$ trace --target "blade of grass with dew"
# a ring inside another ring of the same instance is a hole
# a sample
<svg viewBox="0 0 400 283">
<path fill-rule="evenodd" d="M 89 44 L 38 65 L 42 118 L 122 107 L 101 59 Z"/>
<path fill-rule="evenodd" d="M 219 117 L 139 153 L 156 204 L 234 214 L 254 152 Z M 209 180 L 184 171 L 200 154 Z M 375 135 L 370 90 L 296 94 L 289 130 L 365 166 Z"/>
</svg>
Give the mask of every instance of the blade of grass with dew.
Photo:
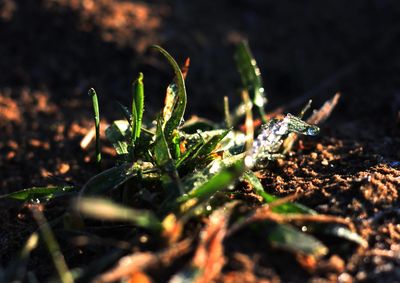
<svg viewBox="0 0 400 283">
<path fill-rule="evenodd" d="M 53 198 L 71 194 L 77 192 L 78 188 L 71 186 L 57 186 L 55 187 L 34 187 L 26 189 L 11 193 L 6 195 L 0 196 L 0 198 L 7 198 L 25 201 L 36 199 L 44 199 L 48 200 Z"/>
<path fill-rule="evenodd" d="M 244 154 L 238 154 L 240 155 L 227 156 L 222 159 L 216 159 L 214 160 L 204 168 L 193 171 L 192 173 L 187 175 L 182 179 L 183 187 L 184 191 L 187 192 L 195 191 L 209 181 L 213 177 L 217 175 L 222 171 L 227 168 L 238 166 L 242 164 L 244 158 Z"/>
<path fill-rule="evenodd" d="M 271 203 L 278 200 L 280 199 L 264 191 L 264 189 L 260 181 L 255 174 L 251 171 L 246 171 L 243 176 L 243 179 L 249 183 L 253 188 L 255 193 L 263 198 L 265 203 Z M 285 203 L 275 207 L 271 210 L 277 213 L 292 213 L 313 214 L 317 212 L 303 205 L 296 203 Z"/>
<path fill-rule="evenodd" d="M 3 277 L 1 282 L 22 282 L 23 279 L 26 273 L 27 265 L 29 257 L 32 251 L 37 247 L 39 238 L 37 232 L 31 234 L 18 256 L 14 257 L 9 264 L 5 270 L 2 276 Z"/>
<path fill-rule="evenodd" d="M 221 130 L 222 132 L 221 134 L 212 136 L 212 137 L 201 146 L 198 151 L 196 151 L 193 155 L 193 159 L 205 156 L 210 154 L 215 150 L 218 145 L 226 136 L 230 131 L 230 129 L 225 129 L 227 130 Z"/>
<path fill-rule="evenodd" d="M 200 166 L 205 164 L 203 163 L 207 163 L 207 159 L 212 153 L 216 148 L 218 145 L 225 137 L 229 132 L 231 130 L 224 130 L 221 134 L 212 136 L 208 141 L 204 143 L 195 151 L 191 154 L 183 164 L 179 163 L 183 166 L 187 166 L 191 164 L 193 168 Z M 208 161 L 210 161 L 214 158 L 210 158 L 212 159 Z"/>
<path fill-rule="evenodd" d="M 186 150 L 180 157 L 177 161 L 176 164 L 177 169 L 178 169 L 184 165 L 191 157 L 204 143 L 204 141 L 203 140 L 199 140 L 194 144 L 192 145 L 188 148 Z"/>
<path fill-rule="evenodd" d="M 172 158 L 164 132 L 162 128 L 163 121 L 161 116 L 157 122 L 156 138 L 154 146 L 154 154 L 157 165 L 161 168 L 164 173 L 162 179 L 164 186 L 172 189 L 172 196 L 178 197 L 182 192 L 181 184 L 174 160 Z M 173 184 L 168 180 L 171 179 Z"/>
<path fill-rule="evenodd" d="M 177 92 L 176 101 L 174 104 L 173 110 L 168 120 L 165 120 L 165 134 L 167 141 L 172 135 L 173 131 L 179 127 L 183 118 L 185 111 L 187 102 L 187 98 L 185 85 L 183 75 L 178 65 L 171 55 L 164 49 L 160 46 L 154 45 L 153 47 L 161 53 L 168 61 L 172 67 L 175 74 L 176 94 Z"/>
<path fill-rule="evenodd" d="M 369 247 L 368 246 L 368 242 L 360 236 L 360 235 L 341 225 L 335 224 L 326 224 L 310 223 L 307 227 L 307 231 L 311 233 L 322 234 L 323 234 L 343 239 L 353 242 L 365 248 Z"/>
<path fill-rule="evenodd" d="M 237 65 L 238 70 L 241 76 L 242 82 L 244 86 L 252 95 L 252 99 L 253 103 L 257 106 L 260 115 L 263 122 L 266 123 L 266 119 L 265 114 L 264 107 L 267 101 L 260 71 L 248 45 L 247 41 L 243 41 L 238 44 L 234 57 Z"/>
<path fill-rule="evenodd" d="M 101 158 L 100 139 L 100 115 L 99 111 L 98 98 L 96 93 L 94 89 L 92 88 L 91 88 L 88 93 L 91 98 L 92 98 L 92 102 L 94 114 L 94 118 L 96 135 L 96 162 L 99 163 L 101 162 Z"/>
<path fill-rule="evenodd" d="M 79 195 L 102 195 L 124 183 L 129 179 L 136 175 L 137 170 L 132 165 L 127 163 L 124 163 L 118 166 L 113 167 L 98 174 L 91 178 L 83 187 Z"/>
<path fill-rule="evenodd" d="M 138 77 L 134 83 L 132 89 L 133 87 L 132 109 L 131 125 L 132 131 L 132 144 L 131 146 L 133 147 L 136 140 L 136 139 L 140 137 L 142 123 L 144 107 L 144 90 L 143 77 L 143 73 L 139 73 Z"/>
<path fill-rule="evenodd" d="M 174 82 L 169 85 L 168 86 L 166 92 L 166 96 L 164 101 L 164 105 L 162 114 L 163 114 L 164 123 L 166 123 L 171 117 L 176 103 L 178 92 L 178 90 L 176 85 Z"/>
<path fill-rule="evenodd" d="M 222 168 L 218 173 L 214 175 L 201 185 L 190 191 L 186 194 L 180 197 L 177 202 L 181 204 L 195 198 L 199 202 L 203 201 L 211 196 L 217 192 L 227 187 L 232 184 L 240 177 L 243 172 L 244 167 L 242 160 L 231 166 Z"/>
<path fill-rule="evenodd" d="M 287 127 L 288 125 L 288 133 L 292 132 L 300 134 L 314 136 L 318 134 L 320 130 L 319 127 L 310 124 L 293 115 L 289 114 L 287 114 L 288 120 Z"/>
<path fill-rule="evenodd" d="M 294 144 L 297 139 L 298 135 L 295 133 L 290 133 L 286 139 L 283 142 L 282 146 L 283 150 L 283 154 L 287 154 L 292 148 Z M 302 109 L 297 117 L 301 119 L 303 118 L 305 114 L 311 107 L 312 100 L 309 100 L 307 104 Z"/>
<path fill-rule="evenodd" d="M 290 114 L 287 114 L 284 119 L 280 120 L 276 119 L 271 119 L 267 124 L 263 125 L 261 133 L 258 135 L 253 144 L 251 157 L 254 165 L 259 167 L 266 163 L 263 161 L 269 161 L 274 160 L 279 157 L 283 157 L 281 150 L 284 137 L 291 132 L 307 135 L 315 135 L 319 133 L 319 128 L 316 126 L 308 124 L 297 117 Z"/>
<path fill-rule="evenodd" d="M 106 129 L 105 133 L 107 138 L 112 144 L 118 155 L 126 155 L 129 153 L 127 140 L 126 135 L 129 125 L 126 121 L 122 120 L 116 120 Z"/>
<path fill-rule="evenodd" d="M 59 276 L 62 283 L 73 283 L 74 281 L 72 274 L 69 270 L 62 253 L 59 245 L 51 229 L 42 212 L 36 208 L 31 209 L 34 218 L 38 224 L 40 233 L 42 236 L 43 240 L 47 247 Z"/>
<path fill-rule="evenodd" d="M 336 93 L 335 96 L 330 99 L 323 104 L 323 106 L 319 109 L 314 111 L 310 118 L 307 119 L 307 123 L 312 124 L 319 125 L 323 123 L 326 119 L 328 119 L 334 109 L 339 101 L 340 97 L 340 93 Z M 297 135 L 293 133 L 289 135 L 286 139 L 283 144 L 283 152 L 285 153 L 289 152 L 293 145 L 293 144 L 297 138 Z M 309 108 L 310 101 L 304 108 L 298 117 L 301 119 L 304 114 Z"/>
<path fill-rule="evenodd" d="M 149 210 L 142 210 L 130 208 L 116 203 L 106 199 L 92 198 L 80 198 L 75 204 L 75 209 L 80 213 L 88 217 L 100 220 L 119 221 L 123 221 L 130 222 L 135 225 L 144 228 L 155 231 L 159 231 L 162 227 L 161 223 L 157 217 Z"/>
<path fill-rule="evenodd" d="M 116 104 L 121 111 L 122 114 L 130 126 L 131 126 L 131 121 L 132 115 L 128 108 L 124 105 L 118 101 L 116 101 Z"/>
<path fill-rule="evenodd" d="M 195 143 L 199 140 L 207 141 L 216 136 L 219 136 L 223 134 L 227 129 L 215 129 L 217 130 L 201 131 L 191 134 L 184 134 L 183 136 L 185 140 L 189 143 Z"/>
<path fill-rule="evenodd" d="M 177 85 L 174 80 L 172 83 L 168 85 L 166 92 L 166 96 L 165 98 L 163 112 L 163 116 L 164 122 L 168 121 L 170 119 L 173 112 L 178 94 L 178 89 Z M 189 70 L 190 60 L 191 59 L 187 58 L 184 65 L 181 70 L 183 79 L 185 80 L 188 70 Z"/>
<path fill-rule="evenodd" d="M 117 104 L 121 111 L 124 117 L 129 125 L 130 127 L 131 125 L 131 117 L 132 115 L 128 108 L 119 102 L 117 102 Z M 142 121 L 141 134 L 142 132 L 149 136 L 154 136 L 155 134 L 151 131 L 143 127 L 143 123 Z M 131 130 L 132 132 L 132 129 Z"/>
<path fill-rule="evenodd" d="M 321 242 L 313 236 L 300 231 L 290 225 L 277 223 L 267 222 L 264 228 L 266 232 L 266 236 L 270 244 L 274 247 L 284 249 L 296 253 L 310 255 L 314 257 L 319 258 L 327 254 L 329 249 Z"/>
</svg>

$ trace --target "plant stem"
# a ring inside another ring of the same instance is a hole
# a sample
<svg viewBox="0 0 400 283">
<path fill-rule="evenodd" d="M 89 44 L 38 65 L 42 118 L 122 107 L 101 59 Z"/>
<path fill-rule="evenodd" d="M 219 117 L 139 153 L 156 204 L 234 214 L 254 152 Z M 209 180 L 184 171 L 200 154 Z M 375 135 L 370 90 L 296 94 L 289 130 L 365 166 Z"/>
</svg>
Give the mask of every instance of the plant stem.
<svg viewBox="0 0 400 283">
<path fill-rule="evenodd" d="M 92 98 L 92 102 L 94 113 L 95 128 L 96 134 L 96 163 L 100 164 L 101 160 L 100 139 L 100 116 L 99 111 L 98 98 L 96 93 L 94 89 L 92 88 L 91 88 L 88 93 L 91 98 Z"/>
</svg>

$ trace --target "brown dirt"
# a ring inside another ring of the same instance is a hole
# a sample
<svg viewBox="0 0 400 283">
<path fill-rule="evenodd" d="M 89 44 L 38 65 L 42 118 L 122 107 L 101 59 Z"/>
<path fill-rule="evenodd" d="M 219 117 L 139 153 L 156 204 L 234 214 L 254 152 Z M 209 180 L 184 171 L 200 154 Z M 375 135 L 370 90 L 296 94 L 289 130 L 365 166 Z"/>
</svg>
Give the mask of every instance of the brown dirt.
<svg viewBox="0 0 400 283">
<path fill-rule="evenodd" d="M 232 105 L 241 98 L 236 94 L 240 81 L 232 60 L 233 44 L 244 37 L 248 39 L 261 68 L 269 98 L 269 112 L 284 104 L 284 111 L 297 111 L 308 98 L 312 97 L 317 107 L 337 91 L 342 92 L 342 99 L 332 116 L 322 129 L 320 137 L 305 140 L 287 161 L 277 163 L 265 175 L 263 181 L 268 191 L 281 196 L 299 193 L 301 202 L 322 213 L 343 216 L 354 222 L 357 230 L 369 243 L 369 249 L 338 248 L 312 269 L 306 267 L 314 264 L 275 251 L 244 233 L 227 241 L 226 264 L 218 280 L 225 282 L 306 282 L 359 282 L 400 282 L 400 164 L 400 55 L 397 50 L 400 42 L 399 2 L 394 0 L 356 1 L 311 1 L 304 3 L 289 1 L 218 1 L 208 2 L 155 0 L 146 2 L 115 0 L 74 0 L 42 1 L 2 0 L 0 7 L 0 195 L 23 188 L 68 182 L 83 184 L 96 170 L 90 161 L 91 152 L 81 151 L 79 141 L 92 125 L 90 102 L 86 95 L 87 89 L 93 85 L 99 93 L 102 116 L 107 121 L 119 116 L 112 102 L 118 100 L 126 104 L 129 100 L 130 83 L 139 70 L 146 74 L 146 116 L 151 117 L 160 109 L 165 88 L 171 77 L 168 65 L 146 47 L 154 43 L 163 44 L 181 63 L 186 56 L 191 56 L 191 67 L 188 78 L 189 113 L 212 118 L 222 117 L 222 99 L 224 95 L 232 96 Z M 1 211 L 5 220 L 0 229 L 0 265 L 5 265 L 35 227 L 28 218 L 24 219 L 16 203 L 2 200 Z M 49 267 L 36 256 L 29 265 L 47 278 Z M 72 266 L 85 261 L 71 252 Z"/>
</svg>

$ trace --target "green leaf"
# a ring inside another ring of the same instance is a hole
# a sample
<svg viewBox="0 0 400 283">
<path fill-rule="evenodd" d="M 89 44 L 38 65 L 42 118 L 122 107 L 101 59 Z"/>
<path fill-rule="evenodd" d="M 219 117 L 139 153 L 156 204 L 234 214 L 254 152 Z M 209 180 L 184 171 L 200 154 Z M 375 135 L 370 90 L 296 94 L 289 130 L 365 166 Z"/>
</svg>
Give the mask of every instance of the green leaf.
<svg viewBox="0 0 400 283">
<path fill-rule="evenodd" d="M 157 49 L 168 61 L 174 70 L 175 76 L 174 84 L 176 85 L 176 90 L 172 89 L 175 87 L 171 87 L 172 91 L 176 91 L 176 100 L 174 97 L 174 107 L 169 119 L 164 122 L 166 122 L 165 127 L 165 134 L 167 139 L 169 139 L 175 129 L 177 129 L 181 123 L 183 119 L 184 113 L 186 108 L 187 100 L 186 90 L 182 73 L 179 66 L 170 54 L 160 46 L 154 45 L 153 47 Z"/>
<path fill-rule="evenodd" d="M 251 94 L 253 103 L 258 107 L 260 115 L 265 124 L 265 114 L 264 107 L 267 101 L 260 71 L 248 45 L 247 41 L 242 41 L 237 47 L 234 57 L 237 65 L 238 70 L 241 76 L 242 82 L 244 86 L 248 91 Z"/>
<path fill-rule="evenodd" d="M 256 194 L 260 195 L 264 199 L 265 203 L 271 203 L 275 201 L 279 200 L 279 198 L 268 193 L 264 191 L 264 189 L 259 179 L 255 176 L 254 172 L 250 171 L 246 171 L 242 178 L 251 184 Z M 317 214 L 315 211 L 303 205 L 296 203 L 285 203 L 278 206 L 273 207 L 272 211 L 285 214 L 290 213 L 313 214 Z"/>
<path fill-rule="evenodd" d="M 75 208 L 78 212 L 83 214 L 89 217 L 101 220 L 118 221 L 127 221 L 132 223 L 137 226 L 148 229 L 153 230 L 160 230 L 162 227 L 161 223 L 155 215 L 151 211 L 147 210 L 141 210 L 137 209 L 129 208 L 106 199 L 92 198 L 81 198 L 75 204 Z"/>
<path fill-rule="evenodd" d="M 208 160 L 211 153 L 215 150 L 217 146 L 222 140 L 229 132 L 231 130 L 219 130 L 219 132 L 210 136 L 207 141 L 203 142 L 201 139 L 201 143 L 196 143 L 193 147 L 197 149 L 190 153 L 192 154 L 186 157 L 184 161 L 179 161 L 179 166 L 188 166 L 193 169 L 202 165 L 212 160 Z M 195 145 L 200 144 L 199 147 Z M 214 133 L 216 131 L 211 131 Z"/>
<path fill-rule="evenodd" d="M 283 150 L 282 149 L 283 154 L 287 154 L 292 148 L 294 144 L 297 139 L 298 135 L 295 133 L 290 133 L 286 139 L 283 142 L 282 146 Z M 311 108 L 312 99 L 311 101 L 310 99 L 306 105 L 305 105 L 297 116 L 300 119 L 302 119 L 307 111 Z"/>
<path fill-rule="evenodd" d="M 341 225 L 335 224 L 326 224 L 310 223 L 311 224 L 307 225 L 307 231 L 314 233 L 319 233 L 344 239 L 355 243 L 365 248 L 368 247 L 368 242 L 364 239 L 358 234 Z"/>
<path fill-rule="evenodd" d="M 126 163 L 121 164 L 121 165 L 108 169 L 93 177 L 84 185 L 81 191 L 81 195 L 102 195 L 124 183 L 130 178 L 136 175 L 136 170 L 131 166 L 133 165 Z"/>
<path fill-rule="evenodd" d="M 164 123 L 166 123 L 171 117 L 174 110 L 178 95 L 178 90 L 177 86 L 173 81 L 172 83 L 168 85 L 166 92 L 165 101 L 164 100 L 163 117 Z"/>
<path fill-rule="evenodd" d="M 136 139 L 140 137 L 142 123 L 144 107 L 144 93 L 143 74 L 139 72 L 139 75 L 136 81 L 134 82 L 133 87 L 132 111 L 132 116 L 131 120 L 132 126 L 132 142 L 134 143 Z"/>
<path fill-rule="evenodd" d="M 167 141 L 165 137 L 164 132 L 162 128 L 162 118 L 160 117 L 157 122 L 156 138 L 154 146 L 155 159 L 158 166 L 162 167 L 162 168 L 170 166 L 174 166 L 173 161 L 168 145 Z"/>
<path fill-rule="evenodd" d="M 284 249 L 295 253 L 299 253 L 313 256 L 318 258 L 327 254 L 329 249 L 317 239 L 314 237 L 298 230 L 290 225 L 269 222 L 264 224 L 266 224 L 266 228 L 267 238 L 271 245 L 275 247 Z"/>
<path fill-rule="evenodd" d="M 206 141 L 207 141 L 213 138 L 214 137 L 218 137 L 224 134 L 227 130 L 225 129 L 216 129 L 218 130 L 200 131 L 199 131 L 193 134 L 185 134 L 183 135 L 185 140 L 190 144 L 194 144 L 198 142 L 199 140 Z"/>
<path fill-rule="evenodd" d="M 5 195 L 1 196 L 0 198 L 7 198 L 25 201 L 36 199 L 44 199 L 48 200 L 57 197 L 65 195 L 78 190 L 76 187 L 70 186 L 58 186 L 54 187 L 34 187 L 22 190 Z"/>
<path fill-rule="evenodd" d="M 176 163 L 176 167 L 179 168 L 191 158 L 195 151 L 196 152 L 204 143 L 204 141 L 202 140 L 198 140 L 198 141 L 186 149 L 185 153 L 182 155 L 180 157 Z"/>
<path fill-rule="evenodd" d="M 319 127 L 315 126 L 316 125 L 311 125 L 297 117 L 293 115 L 289 114 L 287 114 L 288 124 L 287 122 L 288 128 L 288 132 L 292 132 L 307 135 L 313 136 L 318 134 L 319 132 Z"/>
<path fill-rule="evenodd" d="M 210 154 L 214 151 L 217 146 L 222 140 L 229 132 L 231 130 L 224 130 L 220 135 L 216 135 L 211 137 L 204 145 L 200 147 L 198 151 L 193 155 L 193 159 L 206 156 Z"/>
<path fill-rule="evenodd" d="M 120 109 L 122 113 L 122 114 L 126 120 L 129 124 L 131 127 L 131 121 L 132 115 L 128 108 L 124 105 L 121 103 L 117 101 L 116 103 L 117 105 Z"/>
<path fill-rule="evenodd" d="M 172 187 L 168 179 L 171 179 L 176 186 L 178 190 L 173 192 L 176 196 L 180 194 L 182 190 L 181 191 L 181 186 L 178 173 L 176 169 L 175 163 L 171 155 L 162 127 L 163 122 L 162 121 L 162 117 L 160 117 L 157 123 L 156 138 L 154 146 L 154 151 L 155 159 L 157 164 L 165 174 L 163 175 L 163 179 L 164 187 Z"/>
<path fill-rule="evenodd" d="M 98 98 L 96 93 L 94 89 L 92 88 L 91 88 L 88 93 L 91 98 L 92 98 L 92 102 L 94 113 L 94 117 L 96 136 L 96 162 L 99 163 L 101 162 L 101 158 L 100 141 L 100 115 L 99 111 Z"/>
<path fill-rule="evenodd" d="M 204 181 L 198 180 L 194 182 L 201 182 L 202 184 L 197 186 L 197 188 L 194 184 L 194 189 L 189 192 L 178 199 L 178 203 L 182 203 L 191 199 L 195 198 L 200 201 L 204 200 L 208 198 L 220 190 L 226 188 L 230 185 L 234 183 L 237 179 L 243 172 L 244 166 L 242 161 L 235 163 L 228 167 L 221 167 L 221 169 L 211 177 Z"/>
<path fill-rule="evenodd" d="M 118 120 L 114 122 L 106 129 L 105 133 L 107 138 L 112 144 L 116 151 L 118 155 L 127 155 L 129 151 L 128 150 L 128 144 L 126 140 L 126 133 L 128 129 L 129 126 L 127 122 L 123 120 Z"/>
</svg>

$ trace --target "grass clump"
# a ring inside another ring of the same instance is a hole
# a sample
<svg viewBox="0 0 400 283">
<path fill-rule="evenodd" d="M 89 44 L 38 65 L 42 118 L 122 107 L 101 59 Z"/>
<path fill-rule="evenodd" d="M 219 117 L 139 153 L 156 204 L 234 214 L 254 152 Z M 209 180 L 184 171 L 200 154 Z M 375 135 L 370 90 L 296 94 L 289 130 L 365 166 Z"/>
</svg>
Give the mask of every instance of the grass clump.
<svg viewBox="0 0 400 283">
<path fill-rule="evenodd" d="M 10 194 L 6 197 L 27 201 L 34 199 L 50 199 L 67 196 L 76 196 L 74 204 L 62 218 L 73 215 L 79 225 L 64 225 L 64 229 L 90 238 L 94 227 L 100 229 L 107 220 L 116 225 L 106 226 L 112 231 L 117 230 L 123 222 L 130 228 L 127 234 L 133 239 L 144 230 L 164 249 L 147 256 L 158 258 L 136 269 L 143 270 L 161 259 L 169 248 L 185 246 L 185 251 L 195 250 L 193 258 L 182 270 L 174 275 L 175 279 L 191 281 L 201 277 L 209 279 L 212 274 L 207 272 L 211 265 L 220 263 L 201 260 L 200 251 L 205 252 L 211 258 L 223 257 L 223 239 L 234 235 L 239 230 L 251 227 L 252 233 L 262 233 L 270 246 L 317 258 L 328 254 L 328 247 L 311 233 L 305 231 L 316 231 L 346 239 L 366 246 L 365 241 L 352 230 L 350 225 L 343 219 L 319 214 L 306 206 L 293 202 L 291 198 L 281 199 L 266 192 L 257 175 L 257 171 L 268 170 L 268 165 L 276 159 L 285 157 L 285 153 L 289 151 L 297 135 L 317 135 L 319 128 L 300 119 L 311 105 L 307 104 L 299 116 L 288 114 L 282 118 L 267 119 L 265 114 L 266 96 L 260 72 L 247 44 L 242 42 L 237 48 L 235 58 L 243 84 L 243 101 L 232 113 L 229 108 L 229 100 L 225 98 L 225 119 L 218 123 L 199 118 L 184 120 L 187 98 L 185 83 L 189 61 L 184 66 L 183 71 L 169 53 L 159 46 L 153 46 L 170 64 L 175 76 L 167 88 L 164 108 L 152 122 L 143 119 L 145 95 L 143 74 L 139 73 L 132 87 L 132 99 L 131 108 L 120 105 L 122 119 L 114 121 L 106 130 L 106 136 L 116 150 L 115 166 L 95 175 L 82 187 L 34 188 Z M 110 264 L 127 253 L 123 248 L 116 248 L 87 267 L 71 271 L 76 281 L 111 278 L 118 280 L 128 277 L 129 273 L 120 272 L 118 265 L 109 271 Z M 92 88 L 89 93 L 93 100 L 94 115 L 96 128 L 96 161 L 101 163 L 99 127 L 99 110 L 96 93 Z M 247 184 L 260 199 L 249 204 L 240 199 Z M 202 230 L 197 248 L 186 244 L 197 239 L 198 231 Z M 265 123 L 258 129 L 254 129 L 254 118 L 261 119 Z M 190 230 L 188 223 L 192 221 L 205 224 Z M 134 246 L 133 241 L 125 240 L 127 247 Z M 135 257 L 143 260 L 144 254 L 139 252 Z M 253 117 L 253 106 L 257 107 L 257 116 Z M 209 243 L 214 243 L 219 249 L 210 248 Z M 220 225 L 212 225 L 217 218 Z M 217 270 L 223 268 L 221 263 Z"/>
</svg>

